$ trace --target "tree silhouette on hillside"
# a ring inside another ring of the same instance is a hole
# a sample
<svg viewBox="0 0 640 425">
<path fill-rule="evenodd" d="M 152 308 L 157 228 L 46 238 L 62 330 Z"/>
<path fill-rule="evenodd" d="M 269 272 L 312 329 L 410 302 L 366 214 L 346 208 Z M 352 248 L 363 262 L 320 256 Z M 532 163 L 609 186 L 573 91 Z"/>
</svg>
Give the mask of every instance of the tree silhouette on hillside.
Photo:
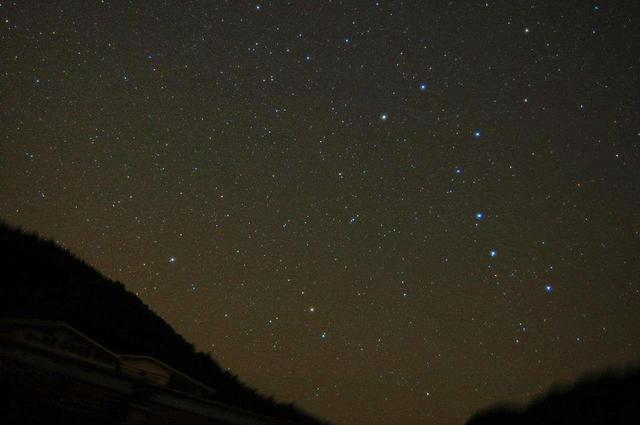
<svg viewBox="0 0 640 425">
<path fill-rule="evenodd" d="M 218 390 L 217 400 L 260 414 L 301 424 L 315 425 L 325 423 L 301 411 L 292 404 L 277 403 L 241 382 L 236 376 L 224 370 L 207 354 L 199 352 L 160 317 L 131 292 L 127 291 L 122 283 L 112 281 L 52 241 L 44 240 L 32 233 L 26 233 L 0 222 L 0 317 L 9 317 L 64 321 L 115 352 L 150 355 Z"/>
<path fill-rule="evenodd" d="M 635 425 L 640 424 L 640 369 L 635 369 L 622 373 L 610 372 L 584 378 L 570 387 L 556 387 L 542 397 L 533 401 L 525 407 L 521 407 L 506 405 L 499 405 L 476 414 L 468 421 L 466 425 Z"/>
</svg>

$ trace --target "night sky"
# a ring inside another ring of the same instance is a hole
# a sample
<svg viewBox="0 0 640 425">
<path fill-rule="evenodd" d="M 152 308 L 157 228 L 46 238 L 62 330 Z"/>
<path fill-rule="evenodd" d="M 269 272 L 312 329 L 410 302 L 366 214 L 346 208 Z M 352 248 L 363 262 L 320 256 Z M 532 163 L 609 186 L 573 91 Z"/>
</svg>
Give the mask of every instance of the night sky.
<svg viewBox="0 0 640 425">
<path fill-rule="evenodd" d="M 416 424 L 461 423 L 478 409 L 500 401 L 524 401 L 588 372 L 640 362 L 640 100 L 640 17 L 634 1 L 589 2 L 585 1 L 289 1 L 15 1 L 0 4 L 0 219 L 54 239 L 110 277 L 121 281 L 179 332 L 250 385 L 339 424 Z"/>
</svg>

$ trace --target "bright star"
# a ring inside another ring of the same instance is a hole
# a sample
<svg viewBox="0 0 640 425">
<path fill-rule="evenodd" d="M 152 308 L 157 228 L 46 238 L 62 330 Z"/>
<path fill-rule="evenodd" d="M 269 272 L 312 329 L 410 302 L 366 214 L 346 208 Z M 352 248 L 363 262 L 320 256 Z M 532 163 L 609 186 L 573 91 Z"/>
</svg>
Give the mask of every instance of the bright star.
<svg viewBox="0 0 640 425">
<path fill-rule="evenodd" d="M 420 83 L 419 87 L 420 91 L 424 92 L 428 89 L 428 85 L 425 83 Z"/>
<path fill-rule="evenodd" d="M 170 256 L 168 260 L 169 262 L 170 263 L 174 263 L 176 262 L 176 258 L 172 256 L 171 257 Z"/>
<path fill-rule="evenodd" d="M 548 284 L 545 287 L 545 291 L 548 293 L 552 293 L 554 289 L 554 287 L 552 285 Z"/>
<path fill-rule="evenodd" d="M 479 139 L 482 135 L 481 131 L 478 129 L 476 129 L 473 134 L 473 136 L 477 139 Z"/>
<path fill-rule="evenodd" d="M 490 256 L 492 257 L 496 257 L 497 255 L 497 251 L 495 250 L 491 250 L 490 252 Z"/>
<path fill-rule="evenodd" d="M 383 121 L 387 121 L 389 117 L 390 116 L 386 113 L 382 113 L 380 116 L 380 119 Z"/>
<path fill-rule="evenodd" d="M 477 212 L 475 215 L 476 219 L 479 220 L 483 220 L 485 216 L 483 212 Z"/>
</svg>

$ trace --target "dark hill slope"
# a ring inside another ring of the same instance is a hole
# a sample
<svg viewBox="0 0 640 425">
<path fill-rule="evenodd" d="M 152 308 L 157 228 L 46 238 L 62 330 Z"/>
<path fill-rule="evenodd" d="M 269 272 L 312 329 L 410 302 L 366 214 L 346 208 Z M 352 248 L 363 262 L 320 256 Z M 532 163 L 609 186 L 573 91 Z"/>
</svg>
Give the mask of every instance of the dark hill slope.
<svg viewBox="0 0 640 425">
<path fill-rule="evenodd" d="M 118 282 L 111 281 L 93 268 L 53 242 L 44 240 L 33 234 L 28 234 L 0 222 L 0 316 L 64 321 L 115 352 L 150 355 L 164 362 L 214 388 L 219 390 L 219 400 L 262 414 L 302 424 L 318 424 L 322 423 L 299 410 L 290 404 L 280 404 L 259 394 L 222 369 L 209 355 L 199 352 L 137 297 Z"/>
<path fill-rule="evenodd" d="M 542 397 L 533 401 L 527 406 L 522 408 L 508 405 L 496 406 L 473 416 L 466 425 L 627 425 L 635 425 L 640 424 L 640 368 L 622 373 L 611 372 L 595 376 L 587 377 L 569 387 L 556 387 Z"/>
</svg>

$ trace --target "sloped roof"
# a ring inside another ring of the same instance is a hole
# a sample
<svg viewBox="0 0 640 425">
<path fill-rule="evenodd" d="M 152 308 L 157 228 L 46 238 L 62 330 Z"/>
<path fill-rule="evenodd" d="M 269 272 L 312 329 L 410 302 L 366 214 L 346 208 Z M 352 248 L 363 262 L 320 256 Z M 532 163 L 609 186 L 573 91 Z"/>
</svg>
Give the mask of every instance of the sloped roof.
<svg viewBox="0 0 640 425">
<path fill-rule="evenodd" d="M 155 364 L 168 371 L 172 375 L 188 382 L 211 394 L 215 394 L 217 392 L 215 390 L 202 383 L 187 375 L 177 370 L 157 359 L 153 357 L 148 356 L 136 355 L 119 355 L 125 361 L 128 359 L 138 360 L 142 360 L 150 362 Z"/>
<path fill-rule="evenodd" d="M 177 370 L 157 359 L 149 356 L 117 354 L 111 351 L 63 321 L 50 321 L 33 319 L 9 318 L 4 318 L 0 320 L 0 333 L 2 333 L 2 329 L 13 328 L 25 328 L 48 329 L 62 330 L 67 333 L 89 345 L 96 351 L 106 358 L 110 359 L 112 363 L 121 365 L 129 359 L 136 360 L 143 360 L 154 364 L 167 371 L 172 378 L 176 378 L 198 388 L 208 394 L 213 395 L 217 392 L 208 386 L 185 374 Z M 36 344 L 34 345 L 47 346 L 47 344 Z M 55 351 L 59 351 L 58 346 Z"/>
<path fill-rule="evenodd" d="M 62 330 L 91 346 L 102 355 L 119 364 L 121 360 L 119 355 L 109 350 L 94 340 L 74 328 L 65 322 L 61 321 L 49 321 L 33 319 L 19 319 L 5 318 L 0 320 L 0 329 L 15 327 L 22 328 L 55 329 Z"/>
</svg>

